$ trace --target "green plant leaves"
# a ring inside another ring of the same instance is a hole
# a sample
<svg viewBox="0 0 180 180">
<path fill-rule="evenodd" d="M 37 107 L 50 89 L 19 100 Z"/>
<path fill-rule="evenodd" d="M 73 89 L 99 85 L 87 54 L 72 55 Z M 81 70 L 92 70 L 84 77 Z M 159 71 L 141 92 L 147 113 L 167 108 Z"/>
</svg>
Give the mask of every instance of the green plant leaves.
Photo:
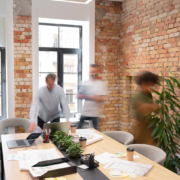
<svg viewBox="0 0 180 180">
<path fill-rule="evenodd" d="M 165 151 L 167 155 L 165 163 L 165 167 L 174 172 L 176 172 L 176 167 L 180 167 L 180 159 L 176 155 L 180 150 L 180 146 L 178 143 L 180 140 L 180 101 L 176 94 L 176 90 L 180 91 L 180 83 L 179 81 L 176 77 L 170 76 L 161 79 L 166 82 L 167 86 L 163 85 L 165 83 L 161 83 L 162 88 L 162 92 L 152 91 L 155 93 L 159 96 L 159 100 L 156 102 L 161 105 L 160 106 L 160 112 L 161 114 L 156 113 L 152 116 L 151 117 L 152 121 L 149 125 L 149 129 L 154 127 L 154 129 L 151 135 L 152 135 L 153 139 L 158 139 L 159 141 L 159 147 Z"/>
<path fill-rule="evenodd" d="M 155 127 L 160 120 L 160 118 L 156 117 L 157 118 L 152 118 L 151 122 L 148 127 L 148 128 Z"/>
<path fill-rule="evenodd" d="M 83 147 L 78 143 L 73 143 L 72 138 L 72 136 L 68 135 L 65 133 L 61 131 L 55 131 L 57 132 L 53 133 L 52 138 L 53 142 L 57 144 L 58 147 L 64 150 L 66 150 L 67 155 L 72 157 L 76 158 L 80 157 L 80 154 L 84 151 L 80 148 Z"/>
<path fill-rule="evenodd" d="M 174 88 L 170 80 L 169 79 L 165 79 L 165 80 L 167 84 L 172 90 L 174 93 Z"/>
</svg>

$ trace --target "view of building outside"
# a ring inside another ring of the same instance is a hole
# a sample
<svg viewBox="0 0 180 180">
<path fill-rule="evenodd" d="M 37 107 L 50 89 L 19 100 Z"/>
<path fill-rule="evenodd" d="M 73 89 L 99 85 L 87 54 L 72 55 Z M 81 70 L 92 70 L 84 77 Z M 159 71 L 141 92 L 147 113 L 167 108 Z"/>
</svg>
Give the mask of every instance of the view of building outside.
<svg viewBox="0 0 180 180">
<path fill-rule="evenodd" d="M 79 48 L 79 28 L 69 27 L 59 27 L 60 34 L 58 36 L 58 27 L 56 26 L 48 26 L 40 25 L 39 28 L 39 46 L 42 47 L 59 47 L 59 45 L 63 48 Z M 76 54 L 64 54 L 62 59 L 63 63 L 63 87 L 71 113 L 72 118 L 78 111 L 77 103 L 78 71 L 78 55 Z M 39 51 L 39 87 L 45 86 L 46 85 L 45 81 L 45 77 L 50 73 L 53 73 L 57 75 L 57 71 L 58 57 L 57 51 Z M 60 37 L 60 43 L 57 42 L 59 42 L 58 37 Z M 58 76 L 56 82 L 57 85 L 58 80 Z"/>
</svg>

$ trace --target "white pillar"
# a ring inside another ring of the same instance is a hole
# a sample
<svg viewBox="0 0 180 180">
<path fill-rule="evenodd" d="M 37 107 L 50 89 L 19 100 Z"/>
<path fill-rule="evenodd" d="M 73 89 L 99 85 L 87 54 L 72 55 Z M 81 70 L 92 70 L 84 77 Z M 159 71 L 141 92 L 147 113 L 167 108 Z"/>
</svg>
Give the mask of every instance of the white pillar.
<svg viewBox="0 0 180 180">
<path fill-rule="evenodd" d="M 6 63 L 6 76 L 7 84 L 6 88 L 7 95 L 6 93 L 7 101 L 7 116 L 8 118 L 12 118 L 15 117 L 15 106 L 14 89 L 14 48 L 13 31 L 13 0 L 6 0 Z"/>
</svg>

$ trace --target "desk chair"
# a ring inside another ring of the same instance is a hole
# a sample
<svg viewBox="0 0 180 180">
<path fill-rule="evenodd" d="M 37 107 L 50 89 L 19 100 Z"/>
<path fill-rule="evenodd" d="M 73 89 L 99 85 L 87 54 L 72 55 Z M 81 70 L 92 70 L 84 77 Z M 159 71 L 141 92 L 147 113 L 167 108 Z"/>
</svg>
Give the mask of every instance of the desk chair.
<svg viewBox="0 0 180 180">
<path fill-rule="evenodd" d="M 129 145 L 126 146 L 133 148 L 134 148 L 135 151 L 141 154 L 155 162 L 163 166 L 164 166 L 164 165 L 166 158 L 166 153 L 161 149 L 157 147 L 151 145 L 141 144 L 133 144 Z"/>
<path fill-rule="evenodd" d="M 0 146 L 1 158 L 1 179 L 3 180 L 4 174 L 3 158 L 2 150 L 1 141 L 1 135 L 4 134 L 4 130 L 9 127 L 23 127 L 25 128 L 25 132 L 27 133 L 30 125 L 30 120 L 22 118 L 8 118 L 10 119 L 5 119 L 0 121 L 0 144 L 1 148 Z"/>
<path fill-rule="evenodd" d="M 22 118 L 8 118 L 10 119 L 5 119 L 0 121 L 0 135 L 4 134 L 4 130 L 9 127 L 23 127 L 25 128 L 25 132 L 27 133 L 30 125 L 30 120 Z M 0 139 L 1 141 L 1 136 Z"/>
<path fill-rule="evenodd" d="M 104 133 L 104 134 L 121 143 L 122 144 L 126 145 L 131 144 L 132 144 L 134 140 L 134 136 L 131 134 L 127 132 L 121 131 L 107 131 L 102 133 Z"/>
</svg>

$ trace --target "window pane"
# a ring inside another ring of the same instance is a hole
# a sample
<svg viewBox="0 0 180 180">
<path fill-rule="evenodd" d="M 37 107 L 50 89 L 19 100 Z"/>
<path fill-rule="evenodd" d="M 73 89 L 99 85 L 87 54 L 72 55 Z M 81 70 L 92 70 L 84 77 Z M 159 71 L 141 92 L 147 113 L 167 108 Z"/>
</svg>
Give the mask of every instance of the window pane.
<svg viewBox="0 0 180 180">
<path fill-rule="evenodd" d="M 80 38 L 79 34 L 80 29 L 75 27 L 61 27 L 59 28 L 60 32 L 60 47 L 63 48 L 79 48 L 79 42 L 80 44 L 79 39 Z"/>
<path fill-rule="evenodd" d="M 51 26 L 39 25 L 39 47 L 58 47 L 58 26 Z"/>
<path fill-rule="evenodd" d="M 46 84 L 45 80 L 47 76 L 49 73 L 39 73 L 39 88 L 45 86 L 46 86 Z M 57 83 L 57 77 L 55 83 L 56 85 Z M 57 75 L 56 72 L 55 74 Z"/>
<path fill-rule="evenodd" d="M 64 69 L 63 80 L 63 86 L 66 96 L 67 101 L 70 109 L 71 115 L 71 117 L 74 117 L 76 112 L 78 112 L 77 107 L 77 94 L 78 76 L 77 69 L 78 55 L 76 54 L 64 54 L 63 56 L 63 60 L 64 66 L 63 64 Z"/>
<path fill-rule="evenodd" d="M 69 109 L 70 107 L 71 118 L 74 118 L 75 117 L 77 112 L 78 112 L 77 105 L 77 95 L 74 95 L 66 94 L 65 97 L 66 95 L 66 99 L 68 103 Z"/>
<path fill-rule="evenodd" d="M 57 73 L 57 52 L 47 51 L 40 51 L 39 54 L 39 72 L 50 72 Z"/>
<path fill-rule="evenodd" d="M 68 55 L 64 55 L 63 59 L 64 57 L 64 73 L 77 73 L 77 67 L 78 59 L 78 55 L 76 54 L 72 54 L 74 55 L 68 54 L 70 55 L 66 54 Z"/>
</svg>

